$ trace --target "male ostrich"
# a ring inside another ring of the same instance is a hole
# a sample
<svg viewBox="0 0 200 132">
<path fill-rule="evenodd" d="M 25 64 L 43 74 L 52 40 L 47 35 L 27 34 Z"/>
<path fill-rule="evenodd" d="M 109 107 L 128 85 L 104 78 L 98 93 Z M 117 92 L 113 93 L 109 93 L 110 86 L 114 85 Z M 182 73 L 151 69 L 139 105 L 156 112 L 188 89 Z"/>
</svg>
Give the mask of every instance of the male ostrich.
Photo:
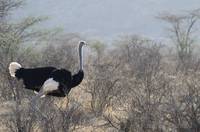
<svg viewBox="0 0 200 132">
<path fill-rule="evenodd" d="M 37 98 L 47 95 L 59 97 L 65 97 L 73 87 L 77 86 L 82 82 L 84 75 L 83 68 L 82 51 L 82 47 L 87 44 L 83 41 L 82 41 L 80 42 L 79 43 L 79 52 L 80 66 L 79 70 L 76 74 L 72 75 L 70 71 L 63 69 L 58 69 L 54 67 L 49 67 L 29 68 L 22 68 L 20 64 L 16 62 L 11 62 L 9 66 L 9 72 L 12 77 L 16 77 L 18 80 L 22 79 L 26 89 L 28 89 L 33 90 L 38 92 L 37 96 L 32 100 L 34 100 Z"/>
</svg>

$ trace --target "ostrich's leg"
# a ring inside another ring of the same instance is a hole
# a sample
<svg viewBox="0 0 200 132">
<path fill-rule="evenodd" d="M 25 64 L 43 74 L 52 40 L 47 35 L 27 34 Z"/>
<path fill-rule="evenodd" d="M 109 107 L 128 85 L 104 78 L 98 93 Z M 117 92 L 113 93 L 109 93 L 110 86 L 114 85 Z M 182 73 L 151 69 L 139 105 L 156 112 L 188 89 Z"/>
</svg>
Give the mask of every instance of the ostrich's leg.
<svg viewBox="0 0 200 132">
<path fill-rule="evenodd" d="M 40 111 L 38 107 L 37 108 L 36 103 L 37 99 L 40 99 L 40 97 L 44 96 L 46 93 L 42 90 L 40 91 L 39 92 L 36 96 L 32 98 L 30 104 L 31 102 L 31 106 L 33 110 L 38 112 L 39 113 L 40 113 L 43 118 L 47 119 L 47 116 L 45 115 L 41 112 Z"/>
<path fill-rule="evenodd" d="M 41 91 L 39 91 L 37 95 L 31 99 L 31 103 L 35 105 L 36 104 L 36 100 L 45 95 L 45 93 L 42 89 Z"/>
<path fill-rule="evenodd" d="M 47 96 L 45 94 L 40 97 L 41 98 L 43 98 Z M 34 92 L 36 95 L 40 92 L 35 91 Z"/>
<path fill-rule="evenodd" d="M 55 90 L 57 90 L 59 85 L 57 81 L 56 83 L 55 79 L 54 81 L 53 78 L 49 78 L 49 79 L 45 81 L 42 87 L 42 88 L 35 97 L 31 100 L 32 108 L 40 113 L 43 117 L 47 119 L 47 117 L 42 113 L 40 111 L 38 107 L 36 107 L 36 100 L 39 99 L 49 93 Z"/>
</svg>

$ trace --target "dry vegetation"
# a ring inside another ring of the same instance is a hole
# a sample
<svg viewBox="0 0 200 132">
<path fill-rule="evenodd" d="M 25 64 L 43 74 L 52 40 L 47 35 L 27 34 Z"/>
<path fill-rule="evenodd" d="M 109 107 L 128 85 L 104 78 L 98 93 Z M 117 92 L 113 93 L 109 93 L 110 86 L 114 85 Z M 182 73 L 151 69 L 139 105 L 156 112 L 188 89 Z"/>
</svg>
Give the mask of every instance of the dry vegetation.
<svg viewBox="0 0 200 132">
<path fill-rule="evenodd" d="M 168 45 L 135 35 L 125 36 L 120 38 L 107 48 L 107 45 L 99 41 L 88 41 L 90 45 L 85 53 L 85 76 L 84 80 L 80 86 L 73 89 L 66 98 L 61 98 L 47 97 L 37 102 L 40 111 L 49 117 L 45 120 L 39 113 L 32 110 L 29 104 L 30 99 L 34 96 L 34 92 L 23 89 L 22 83 L 17 81 L 9 76 L 7 67 L 11 61 L 18 61 L 25 67 L 53 66 L 66 68 L 75 72 L 78 66 L 76 45 L 81 38 L 78 34 L 69 34 L 61 35 L 57 34 L 53 31 L 50 33 L 40 31 L 36 31 L 33 27 L 43 20 L 39 18 L 28 18 L 18 23 L 12 22 L 9 17 L 13 10 L 22 5 L 22 1 L 10 0 L 0 0 L 0 100 L 1 104 L 0 115 L 0 131 L 13 132 L 63 132 L 72 131 L 79 132 L 88 131 L 129 132 L 200 132 L 200 79 L 199 54 L 195 53 L 194 49 L 197 43 L 198 38 L 196 36 L 199 18 L 199 10 L 188 12 L 182 15 L 164 14 L 157 17 L 168 24 L 168 30 L 170 42 Z"/>
</svg>

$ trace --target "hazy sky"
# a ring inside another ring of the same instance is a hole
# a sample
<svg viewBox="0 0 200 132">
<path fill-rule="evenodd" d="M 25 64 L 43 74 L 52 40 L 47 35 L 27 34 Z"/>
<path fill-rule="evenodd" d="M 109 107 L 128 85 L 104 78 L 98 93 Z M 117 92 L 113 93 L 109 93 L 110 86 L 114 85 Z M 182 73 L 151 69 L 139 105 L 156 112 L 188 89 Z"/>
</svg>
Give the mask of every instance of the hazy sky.
<svg viewBox="0 0 200 132">
<path fill-rule="evenodd" d="M 160 38 L 165 37 L 164 29 L 165 25 L 155 18 L 160 12 L 167 11 L 172 12 L 176 12 L 200 8 L 200 0 L 27 0 L 25 6 L 14 14 L 18 18 L 29 16 L 49 16 L 50 19 L 45 23 L 46 26 L 51 27 L 60 27 L 64 28 L 66 32 L 78 32 L 85 35 L 89 37 L 97 37 L 110 40 L 121 34 L 126 34 L 128 33 L 145 35 L 154 38 Z"/>
</svg>

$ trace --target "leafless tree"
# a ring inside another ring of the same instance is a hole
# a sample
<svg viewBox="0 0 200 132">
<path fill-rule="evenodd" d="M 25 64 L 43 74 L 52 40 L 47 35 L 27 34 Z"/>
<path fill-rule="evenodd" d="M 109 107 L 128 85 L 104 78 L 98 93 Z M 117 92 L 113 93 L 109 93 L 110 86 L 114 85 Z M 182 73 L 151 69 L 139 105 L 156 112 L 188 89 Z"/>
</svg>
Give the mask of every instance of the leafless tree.
<svg viewBox="0 0 200 132">
<path fill-rule="evenodd" d="M 179 68 L 179 67 L 183 70 L 190 68 L 193 65 L 191 60 L 193 59 L 193 50 L 196 38 L 195 33 L 197 26 L 196 26 L 198 22 L 200 17 L 199 12 L 200 14 L 200 10 L 198 9 L 186 13 L 184 14 L 179 14 L 181 15 L 175 14 L 166 13 L 161 14 L 158 18 L 166 22 L 170 25 L 168 29 L 170 34 L 170 39 L 173 40 L 173 41 L 175 45 L 179 60 L 178 65 L 178 70 Z"/>
<path fill-rule="evenodd" d="M 89 66 L 87 70 L 88 71 L 87 81 L 87 86 L 86 90 L 91 96 L 91 100 L 90 104 L 92 112 L 98 117 L 99 116 L 101 116 L 106 107 L 110 106 L 113 99 L 114 98 L 118 95 L 120 91 L 119 90 L 117 87 L 119 79 L 118 80 L 117 74 L 118 64 L 114 61 L 112 59 L 112 55 L 105 52 L 105 45 L 99 42 L 94 42 L 96 43 L 91 43 L 93 51 L 92 57 L 90 63 L 89 61 Z"/>
</svg>

